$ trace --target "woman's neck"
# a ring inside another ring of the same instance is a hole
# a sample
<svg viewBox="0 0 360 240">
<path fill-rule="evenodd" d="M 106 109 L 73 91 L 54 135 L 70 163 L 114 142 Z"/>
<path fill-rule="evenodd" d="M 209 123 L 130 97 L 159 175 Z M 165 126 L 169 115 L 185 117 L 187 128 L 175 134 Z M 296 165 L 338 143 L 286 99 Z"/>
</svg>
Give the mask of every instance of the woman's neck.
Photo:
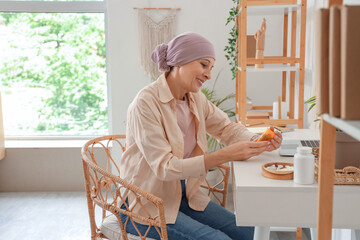
<svg viewBox="0 0 360 240">
<path fill-rule="evenodd" d="M 179 86 L 180 80 L 170 72 L 171 73 L 165 74 L 165 75 L 168 85 L 172 94 L 175 99 L 181 100 L 185 100 L 185 96 L 186 92 Z"/>
</svg>

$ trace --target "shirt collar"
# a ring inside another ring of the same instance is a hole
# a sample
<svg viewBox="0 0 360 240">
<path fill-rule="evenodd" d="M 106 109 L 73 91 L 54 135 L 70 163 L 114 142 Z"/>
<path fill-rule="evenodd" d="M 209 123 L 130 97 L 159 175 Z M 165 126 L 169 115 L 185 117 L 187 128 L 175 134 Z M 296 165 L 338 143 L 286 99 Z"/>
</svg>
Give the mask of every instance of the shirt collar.
<svg viewBox="0 0 360 240">
<path fill-rule="evenodd" d="M 169 102 L 174 98 L 171 92 L 165 77 L 165 73 L 162 73 L 157 80 L 159 92 L 159 98 L 161 102 L 165 103 Z"/>
</svg>

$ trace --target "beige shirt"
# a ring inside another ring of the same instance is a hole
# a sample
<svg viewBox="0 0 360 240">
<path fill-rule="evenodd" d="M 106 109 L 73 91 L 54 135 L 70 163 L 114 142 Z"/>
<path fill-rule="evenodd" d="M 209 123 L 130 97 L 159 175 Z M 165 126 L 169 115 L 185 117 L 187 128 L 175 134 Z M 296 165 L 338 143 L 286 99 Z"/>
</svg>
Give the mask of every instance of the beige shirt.
<svg viewBox="0 0 360 240">
<path fill-rule="evenodd" d="M 197 140 L 197 144 L 190 158 L 184 158 L 184 145 L 182 133 L 177 123 L 176 110 L 176 102 L 171 93 L 163 73 L 156 81 L 141 90 L 130 105 L 127 114 L 126 143 L 126 150 L 123 155 L 120 165 L 120 172 L 123 179 L 164 200 L 165 215 L 166 223 L 175 223 L 179 209 L 182 193 L 180 179 L 186 179 L 186 194 L 190 208 L 199 211 L 203 211 L 210 200 L 208 196 L 199 190 L 206 174 L 204 159 L 204 154 L 208 152 L 206 136 L 207 132 L 222 143 L 226 145 L 242 140 L 250 140 L 254 134 L 248 131 L 243 125 L 230 121 L 226 114 L 211 103 L 201 91 L 194 93 L 188 93 L 190 111 L 194 114 Z M 142 199 L 142 203 L 153 217 L 157 215 L 157 209 L 147 199 Z M 147 218 L 147 212 L 137 203 L 133 211 Z M 136 202 L 133 195 L 128 195 L 130 207 L 134 206 Z"/>
</svg>

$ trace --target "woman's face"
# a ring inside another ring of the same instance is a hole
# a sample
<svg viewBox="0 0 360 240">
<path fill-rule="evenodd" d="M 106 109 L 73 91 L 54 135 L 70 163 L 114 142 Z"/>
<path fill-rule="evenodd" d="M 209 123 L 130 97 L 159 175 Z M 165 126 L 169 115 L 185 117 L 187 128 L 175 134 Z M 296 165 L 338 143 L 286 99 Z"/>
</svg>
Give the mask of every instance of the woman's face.
<svg viewBox="0 0 360 240">
<path fill-rule="evenodd" d="M 205 57 L 191 62 L 184 65 L 178 67 L 178 75 L 180 79 L 179 83 L 179 87 L 183 89 L 185 92 L 198 92 L 203 83 L 211 78 L 211 71 L 214 65 L 215 60 L 214 59 L 209 57 Z"/>
</svg>

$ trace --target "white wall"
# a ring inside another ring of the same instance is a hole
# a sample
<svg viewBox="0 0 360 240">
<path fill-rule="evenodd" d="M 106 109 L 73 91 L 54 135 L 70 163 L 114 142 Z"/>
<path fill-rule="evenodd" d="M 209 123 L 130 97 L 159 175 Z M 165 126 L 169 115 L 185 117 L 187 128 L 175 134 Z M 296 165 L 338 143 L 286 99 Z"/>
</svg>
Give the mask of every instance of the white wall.
<svg viewBox="0 0 360 240">
<path fill-rule="evenodd" d="M 278 99 L 278 96 L 281 96 L 282 76 L 282 72 L 275 72 L 255 73 L 249 72 L 251 73 L 247 73 L 247 95 L 252 101 L 254 105 L 272 105 L 272 103 Z M 270 15 L 266 16 L 249 16 L 248 18 L 247 35 L 254 35 L 261 25 L 263 17 L 266 19 L 266 28 L 265 41 L 264 56 L 282 56 L 283 48 L 283 43 L 282 39 L 283 33 L 283 16 L 275 15 Z"/>
<path fill-rule="evenodd" d="M 178 0 L 176 1 L 162 0 L 142 1 L 138 0 L 128 1 L 108 0 L 108 19 L 109 25 L 108 34 L 111 36 L 108 48 L 111 65 L 109 66 L 111 81 L 111 86 L 110 93 L 112 106 L 113 104 L 112 118 L 113 122 L 112 127 L 113 133 L 125 133 L 125 127 L 126 111 L 129 104 L 140 89 L 151 82 L 140 67 L 138 59 L 139 54 L 138 50 L 137 11 L 132 8 L 137 7 L 177 7 L 182 9 L 178 13 L 177 33 L 181 33 L 187 31 L 192 31 L 197 32 L 210 40 L 215 46 L 217 60 L 213 72 L 213 76 L 216 76 L 219 71 L 224 68 L 221 73 L 222 83 L 217 85 L 220 97 L 234 91 L 234 81 L 231 80 L 231 74 L 225 58 L 223 50 L 226 44 L 230 26 L 225 27 L 226 20 L 229 10 L 233 4 L 231 0 L 222 1 L 214 0 Z"/>
<path fill-rule="evenodd" d="M 125 124 L 127 107 L 140 89 L 151 82 L 145 75 L 139 65 L 138 57 L 137 18 L 135 7 L 179 7 L 177 32 L 193 31 L 201 34 L 211 40 L 215 46 L 217 59 L 212 76 L 215 77 L 221 71 L 220 79 L 216 86 L 216 90 L 219 96 L 224 96 L 235 91 L 235 81 L 231 80 L 231 74 L 228 63 L 225 58 L 223 50 L 226 44 L 230 27 L 225 25 L 229 10 L 233 5 L 232 0 L 135 0 L 129 1 L 107 0 L 108 8 L 108 27 L 107 32 L 109 39 L 107 46 L 107 56 L 110 61 L 108 68 L 110 101 L 109 105 L 111 124 L 111 133 L 118 134 L 125 133 Z M 24 148 L 8 149 L 6 158 L 0 162 L 0 191 L 23 191 L 84 190 L 80 152 L 80 146 L 46 149 L 40 148 Z M 252 76 L 248 77 L 248 95 L 253 99 L 254 103 L 259 105 L 268 104 L 275 100 L 280 93 L 281 75 L 276 73 Z M 267 17 L 266 46 L 265 55 L 281 55 L 282 42 L 278 38 L 282 36 L 282 17 L 276 16 Z M 249 18 L 248 33 L 252 34 L 261 26 L 262 16 Z M 305 88 L 306 94 L 310 97 L 309 89 L 311 89 L 311 74 L 306 74 L 306 81 L 309 86 Z M 207 85 L 212 87 L 213 81 L 209 81 Z M 234 107 L 234 102 L 228 104 Z M 307 64 L 307 69 L 312 66 Z"/>
<path fill-rule="evenodd" d="M 233 4 L 232 0 L 225 0 L 221 1 L 215 0 L 161 0 L 143 1 L 139 0 L 127 1 L 108 0 L 108 16 L 110 41 L 108 47 L 108 52 L 111 64 L 109 68 L 111 83 L 110 95 L 112 107 L 112 133 L 125 133 L 126 108 L 140 89 L 151 82 L 139 66 L 138 55 L 137 11 L 132 8 L 137 7 L 177 7 L 182 9 L 178 13 L 178 20 L 177 33 L 188 31 L 198 32 L 214 43 L 216 52 L 216 61 L 212 76 L 213 80 L 221 70 L 220 78 L 216 86 L 216 92 L 220 97 L 235 92 L 235 81 L 231 79 L 230 67 L 224 56 L 224 50 L 231 26 L 225 26 L 229 11 Z M 251 98 L 255 105 L 271 105 L 281 93 L 281 73 L 248 73 L 247 96 Z M 266 16 L 267 24 L 265 50 L 264 54 L 270 56 L 282 55 L 283 16 L 274 15 Z M 260 27 L 263 16 L 251 16 L 248 22 L 248 34 L 254 34 Z M 305 84 L 305 100 L 310 96 L 312 74 L 307 69 Z M 233 107 L 235 103 L 229 101 L 226 107 Z M 214 81 L 209 81 L 205 86 L 212 87 Z M 305 126 L 308 126 L 305 116 Z M 295 80 L 298 81 L 298 75 Z"/>
</svg>

